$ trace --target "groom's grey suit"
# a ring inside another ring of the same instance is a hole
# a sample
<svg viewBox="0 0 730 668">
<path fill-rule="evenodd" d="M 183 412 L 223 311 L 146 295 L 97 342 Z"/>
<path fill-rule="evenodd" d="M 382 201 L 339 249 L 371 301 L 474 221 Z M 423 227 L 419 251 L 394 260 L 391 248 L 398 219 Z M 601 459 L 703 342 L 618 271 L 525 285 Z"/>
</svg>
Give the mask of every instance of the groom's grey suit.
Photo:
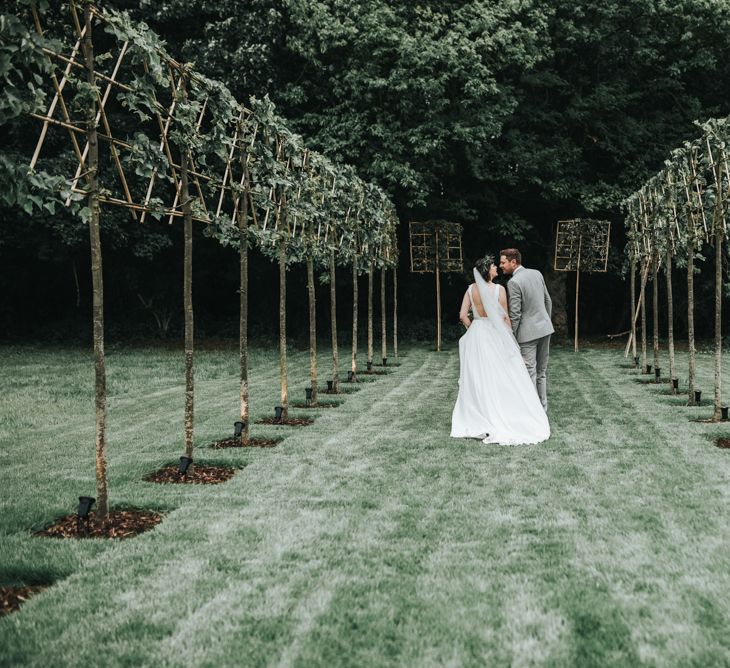
<svg viewBox="0 0 730 668">
<path fill-rule="evenodd" d="M 507 287 L 509 296 L 509 314 L 515 336 L 520 346 L 522 355 L 532 380 L 535 385 L 543 407 L 547 410 L 547 380 L 546 375 L 549 357 L 550 338 L 554 330 L 551 320 L 552 304 L 543 276 L 539 271 L 519 266 L 513 273 Z"/>
</svg>

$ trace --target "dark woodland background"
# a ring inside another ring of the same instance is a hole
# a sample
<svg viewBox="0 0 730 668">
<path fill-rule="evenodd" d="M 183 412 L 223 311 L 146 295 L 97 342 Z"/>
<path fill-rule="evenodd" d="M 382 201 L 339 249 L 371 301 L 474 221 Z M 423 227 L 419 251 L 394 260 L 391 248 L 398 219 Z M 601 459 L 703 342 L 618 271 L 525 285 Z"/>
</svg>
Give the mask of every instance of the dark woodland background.
<svg viewBox="0 0 730 668">
<path fill-rule="evenodd" d="M 556 319 L 573 324 L 574 275 L 550 272 L 556 221 L 578 216 L 609 219 L 613 224 L 609 273 L 582 277 L 582 333 L 595 337 L 628 329 L 628 289 L 624 271 L 622 200 L 661 167 L 670 150 L 698 133 L 693 121 L 728 114 L 730 82 L 730 2 L 707 0 L 611 0 L 599 3 L 570 0 L 505 0 L 497 2 L 426 2 L 271 0 L 117 0 L 113 5 L 148 23 L 166 40 L 170 53 L 227 84 L 238 100 L 267 95 L 312 148 L 355 166 L 363 178 L 377 182 L 391 194 L 400 215 L 399 324 L 404 338 L 433 340 L 435 303 L 433 275 L 411 275 L 408 258 L 407 221 L 441 218 L 463 223 L 466 270 L 477 257 L 516 244 L 523 252 L 525 264 L 545 271 L 556 305 Z M 62 212 L 52 217 L 30 216 L 16 210 L 0 210 L 0 336 L 3 340 L 90 341 L 90 288 L 87 228 Z M 107 334 L 112 342 L 157 338 L 179 339 L 182 328 L 182 228 L 159 223 L 133 224 L 123 210 L 104 209 L 103 237 Z M 214 338 L 238 336 L 238 257 L 198 229 L 194 260 L 194 299 L 197 336 Z M 263 339 L 278 331 L 277 267 L 254 252 L 251 267 L 251 335 Z M 304 340 L 307 331 L 305 270 L 294 266 L 289 275 L 289 324 L 292 337 Z M 444 276 L 444 320 L 447 338 L 458 336 L 457 315 L 468 274 Z M 712 334 L 712 260 L 706 261 L 696 287 L 699 336 Z M 16 133 L 2 138 L 4 153 L 27 161 L 40 128 L 29 118 Z M 350 277 L 344 270 L 339 277 L 339 323 L 343 333 L 350 329 Z M 684 333 L 684 277 L 675 273 L 679 334 Z M 324 285 L 320 294 L 322 332 L 326 332 L 328 304 Z M 164 333 L 155 316 L 170 323 Z"/>
</svg>

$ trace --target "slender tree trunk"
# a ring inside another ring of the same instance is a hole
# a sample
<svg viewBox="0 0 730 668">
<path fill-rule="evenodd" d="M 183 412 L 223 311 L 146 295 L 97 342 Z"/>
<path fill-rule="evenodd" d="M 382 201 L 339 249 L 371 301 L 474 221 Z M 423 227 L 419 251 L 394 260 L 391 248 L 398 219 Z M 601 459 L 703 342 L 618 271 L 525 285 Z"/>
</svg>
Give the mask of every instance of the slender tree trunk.
<svg viewBox="0 0 730 668">
<path fill-rule="evenodd" d="M 637 354 L 637 343 L 636 341 L 637 331 L 635 319 L 636 307 L 636 259 L 632 257 L 631 264 L 630 289 L 631 291 L 631 310 L 630 317 L 633 361 L 635 361 Z"/>
<path fill-rule="evenodd" d="M 653 284 L 653 363 L 655 369 L 659 368 L 660 363 L 659 356 L 659 279 L 659 258 L 656 254 L 653 261 L 653 276 L 652 278 Z"/>
<path fill-rule="evenodd" d="M 397 297 L 397 265 L 393 270 L 393 339 L 394 359 L 398 361 L 398 334 L 397 311 L 397 306 L 398 302 Z"/>
<path fill-rule="evenodd" d="M 74 281 L 76 298 L 76 308 L 78 309 L 80 306 L 80 286 L 76 264 L 75 260 L 72 260 L 72 269 Z"/>
<path fill-rule="evenodd" d="M 89 222 L 91 266 L 93 297 L 93 337 L 95 369 L 95 453 L 97 517 L 104 520 L 108 513 L 108 492 L 105 449 L 106 445 L 106 380 L 104 338 L 103 275 L 100 233 L 100 213 L 98 168 L 99 164 L 98 141 L 96 126 L 96 101 L 89 104 L 86 127 L 88 146 L 88 206 L 91 213 Z M 84 52 L 88 83 L 92 86 L 96 86 L 92 37 L 92 26 L 91 3 L 87 0 L 84 4 L 85 37 L 84 42 Z"/>
<path fill-rule="evenodd" d="M 640 288 L 641 314 L 641 357 L 642 371 L 646 372 L 647 364 L 647 347 L 646 324 L 646 282 L 642 280 Z"/>
<path fill-rule="evenodd" d="M 182 147 L 181 156 L 180 183 L 180 196 L 183 214 L 184 230 L 184 336 L 185 358 L 185 402 L 184 425 L 184 440 L 186 456 L 192 458 L 193 452 L 194 418 L 194 322 L 192 296 L 193 226 L 191 200 L 189 192 L 188 171 L 188 152 L 186 147 Z M 183 96 L 185 96 L 185 84 L 184 79 L 181 87 Z"/>
<path fill-rule="evenodd" d="M 288 382 L 287 359 L 286 328 L 286 244 L 283 239 L 279 244 L 279 262 L 280 296 L 279 312 L 280 324 L 280 372 L 281 394 L 282 420 L 288 420 Z"/>
<path fill-rule="evenodd" d="M 358 302 L 359 298 L 358 287 L 358 259 L 356 255 L 353 260 L 353 308 L 352 331 L 352 341 L 351 370 L 354 381 L 357 371 L 358 336 Z"/>
<path fill-rule="evenodd" d="M 248 358 L 248 235 L 249 175 L 246 160 L 246 152 L 242 149 L 240 153 L 240 160 L 244 178 L 243 190 L 241 195 L 242 200 L 238 210 L 239 245 L 240 267 L 239 306 L 240 317 L 239 324 L 239 351 L 240 385 L 239 389 L 240 401 L 240 420 L 245 424 L 241 434 L 241 445 L 248 445 L 250 436 L 249 421 L 250 408 L 249 403 Z"/>
<path fill-rule="evenodd" d="M 367 343 L 368 347 L 367 354 L 367 360 L 369 365 L 371 366 L 373 361 L 373 298 L 374 266 L 372 260 L 369 265 L 368 274 L 368 312 L 367 335 Z"/>
<path fill-rule="evenodd" d="M 722 390 L 722 370 L 721 366 L 722 360 L 722 306 L 723 274 L 722 268 L 723 236 L 723 227 L 720 218 L 721 204 L 717 202 L 715 208 L 715 266 L 715 338 L 714 381 L 714 420 L 721 420 Z"/>
<path fill-rule="evenodd" d="M 688 232 L 687 251 L 687 270 L 688 302 L 687 301 L 688 317 L 688 406 L 695 406 L 696 360 L 694 310 L 694 256 L 695 252 L 694 243 L 692 236 L 692 232 Z"/>
<path fill-rule="evenodd" d="M 316 327 L 316 298 L 314 276 L 313 258 L 309 255 L 306 260 L 309 307 L 309 327 L 310 349 L 310 371 L 312 395 L 312 404 L 317 406 L 318 383 Z"/>
<path fill-rule="evenodd" d="M 672 277 L 672 264 L 673 260 L 671 250 L 667 250 L 665 273 L 666 281 L 667 303 L 668 337 L 669 371 L 670 381 L 672 389 L 672 393 L 675 393 L 673 379 L 676 378 L 676 366 L 674 337 L 673 314 L 673 300 Z"/>
<path fill-rule="evenodd" d="M 330 300 L 331 322 L 332 354 L 333 367 L 332 368 L 333 393 L 339 393 L 339 361 L 336 310 L 336 267 L 334 250 L 330 250 Z"/>
<path fill-rule="evenodd" d="M 381 348 L 383 363 L 385 365 L 387 358 L 387 332 L 386 309 L 386 270 L 384 266 L 381 270 Z"/>
</svg>

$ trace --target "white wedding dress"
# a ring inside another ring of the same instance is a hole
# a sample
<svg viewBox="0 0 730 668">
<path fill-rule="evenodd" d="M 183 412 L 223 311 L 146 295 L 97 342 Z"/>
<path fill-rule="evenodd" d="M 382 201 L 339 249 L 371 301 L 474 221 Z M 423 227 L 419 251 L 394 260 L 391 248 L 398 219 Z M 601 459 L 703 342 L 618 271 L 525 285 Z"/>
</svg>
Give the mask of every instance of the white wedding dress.
<svg viewBox="0 0 730 668">
<path fill-rule="evenodd" d="M 473 306 L 472 290 L 478 288 L 487 317 L 480 317 L 476 308 L 472 308 L 473 322 L 459 341 L 460 369 L 459 392 L 452 416 L 451 436 L 459 438 L 481 438 L 486 443 L 509 445 L 535 444 L 547 440 L 550 435 L 549 422 L 520 353 L 519 346 L 504 319 L 505 312 L 499 303 L 499 285 L 487 283 L 475 269 L 476 284 L 469 287 L 469 296 Z"/>
</svg>

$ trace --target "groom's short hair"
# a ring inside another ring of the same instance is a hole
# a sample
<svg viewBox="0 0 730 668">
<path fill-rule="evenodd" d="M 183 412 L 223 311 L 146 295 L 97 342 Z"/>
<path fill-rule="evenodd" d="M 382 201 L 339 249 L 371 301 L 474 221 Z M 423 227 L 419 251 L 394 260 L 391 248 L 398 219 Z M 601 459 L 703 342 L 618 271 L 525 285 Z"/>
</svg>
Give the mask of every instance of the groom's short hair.
<svg viewBox="0 0 730 668">
<path fill-rule="evenodd" d="M 509 249 L 504 249 L 500 251 L 500 255 L 505 257 L 509 261 L 515 260 L 517 264 L 521 264 L 521 253 L 518 249 L 514 248 L 507 248 Z"/>
</svg>

